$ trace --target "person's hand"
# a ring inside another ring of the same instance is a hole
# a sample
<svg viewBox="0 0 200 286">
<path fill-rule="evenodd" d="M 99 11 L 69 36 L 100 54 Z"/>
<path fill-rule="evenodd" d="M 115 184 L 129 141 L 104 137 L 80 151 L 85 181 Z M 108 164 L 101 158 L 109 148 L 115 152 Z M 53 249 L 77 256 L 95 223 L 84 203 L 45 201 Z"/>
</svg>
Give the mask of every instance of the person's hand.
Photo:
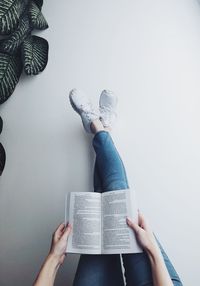
<svg viewBox="0 0 200 286">
<path fill-rule="evenodd" d="M 67 240 L 72 228 L 68 223 L 67 227 L 66 228 L 64 223 L 60 224 L 56 230 L 53 235 L 52 240 L 50 251 L 43 264 L 39 273 L 38 274 L 36 279 L 33 285 L 35 286 L 54 285 L 54 283 L 58 269 L 63 262 L 65 258 L 67 245 Z"/>
<path fill-rule="evenodd" d="M 127 223 L 135 233 L 136 237 L 138 241 L 141 246 L 145 251 L 150 252 L 157 250 L 158 250 L 158 245 L 156 241 L 155 237 L 149 225 L 143 215 L 139 212 L 138 213 L 138 224 L 132 221 L 131 220 L 131 219 L 127 217 Z"/>
<path fill-rule="evenodd" d="M 68 237 L 71 231 L 72 227 L 69 223 L 66 228 L 64 223 L 61 224 L 60 224 L 54 233 L 53 233 L 51 246 L 50 251 L 50 255 L 52 255 L 58 262 L 58 264 L 62 264 L 64 261 L 66 253 L 67 243 Z"/>
</svg>

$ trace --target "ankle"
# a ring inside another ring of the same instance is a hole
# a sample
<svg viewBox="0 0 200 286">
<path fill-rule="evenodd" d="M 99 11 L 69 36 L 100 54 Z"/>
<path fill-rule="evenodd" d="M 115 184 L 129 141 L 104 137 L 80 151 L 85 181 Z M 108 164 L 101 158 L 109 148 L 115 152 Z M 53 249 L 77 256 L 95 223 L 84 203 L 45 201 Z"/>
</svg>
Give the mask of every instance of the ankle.
<svg viewBox="0 0 200 286">
<path fill-rule="evenodd" d="M 111 132 L 112 130 L 112 128 L 110 127 L 104 127 L 104 130 L 108 132 Z"/>
<path fill-rule="evenodd" d="M 90 127 L 91 130 L 93 134 L 95 134 L 100 131 L 105 131 L 105 129 L 102 123 L 99 119 L 95 119 L 95 120 L 91 122 Z"/>
</svg>

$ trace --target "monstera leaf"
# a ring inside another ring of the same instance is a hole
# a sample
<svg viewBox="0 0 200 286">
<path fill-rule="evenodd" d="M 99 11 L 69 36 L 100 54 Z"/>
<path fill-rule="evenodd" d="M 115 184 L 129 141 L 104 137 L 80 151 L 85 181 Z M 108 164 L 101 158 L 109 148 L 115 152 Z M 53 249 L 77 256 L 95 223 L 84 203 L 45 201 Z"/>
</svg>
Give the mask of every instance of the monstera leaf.
<svg viewBox="0 0 200 286">
<path fill-rule="evenodd" d="M 41 9 L 43 5 L 43 0 L 34 0 L 34 1 L 40 10 L 41 10 Z"/>
<path fill-rule="evenodd" d="M 0 34 L 2 35 L 6 35 L 10 34 L 13 30 L 15 30 L 18 25 L 20 17 L 24 11 L 27 4 L 28 4 L 28 0 L 1 0 L 0 3 Z"/>
<path fill-rule="evenodd" d="M 19 54 L 11 55 L 0 53 L 0 104 L 1 104 L 7 100 L 13 92 L 17 83 L 18 83 L 20 76 L 22 72 L 23 64 L 22 66 L 21 58 Z"/>
<path fill-rule="evenodd" d="M 6 158 L 6 154 L 3 146 L 0 142 L 0 175 L 1 175 L 4 169 Z"/>
<path fill-rule="evenodd" d="M 22 18 L 21 18 L 18 26 L 16 30 L 8 37 L 7 38 L 0 41 L 0 51 L 2 52 L 6 52 L 10 54 L 12 54 L 17 51 L 17 50 L 22 43 L 30 32 L 31 32 L 31 30 L 28 17 L 25 13 Z"/>
<path fill-rule="evenodd" d="M 22 57 L 24 65 L 24 70 L 27 75 L 36 75 L 40 72 L 43 71 L 47 64 L 48 58 L 48 50 L 49 46 L 47 40 L 37 36 L 30 36 L 23 42 L 22 47 Z"/>
<path fill-rule="evenodd" d="M 41 11 L 38 7 L 34 1 L 33 0 L 30 4 L 29 9 L 29 16 L 32 28 L 33 29 L 37 29 L 42 30 L 48 28 L 48 24 Z"/>
</svg>

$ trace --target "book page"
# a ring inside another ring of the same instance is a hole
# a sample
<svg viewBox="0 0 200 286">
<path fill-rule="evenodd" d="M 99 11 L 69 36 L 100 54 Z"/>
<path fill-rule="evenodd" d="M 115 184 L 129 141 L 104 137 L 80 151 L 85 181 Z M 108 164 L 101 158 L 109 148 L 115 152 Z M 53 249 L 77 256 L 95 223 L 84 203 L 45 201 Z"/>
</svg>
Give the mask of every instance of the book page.
<svg viewBox="0 0 200 286">
<path fill-rule="evenodd" d="M 135 195 L 135 191 L 128 189 L 126 190 L 121 190 L 106 192 L 102 194 L 102 254 L 133 253 L 142 252 L 142 250 L 138 244 L 136 240 L 134 232 L 129 227 L 126 222 L 127 215 L 135 221 L 137 221 L 137 211 Z"/>
<path fill-rule="evenodd" d="M 96 254 L 101 254 L 101 193 L 85 192 L 71 192 L 69 200 L 69 221 L 72 225 L 72 232 L 69 237 L 68 241 L 67 252 L 77 253 Z"/>
</svg>

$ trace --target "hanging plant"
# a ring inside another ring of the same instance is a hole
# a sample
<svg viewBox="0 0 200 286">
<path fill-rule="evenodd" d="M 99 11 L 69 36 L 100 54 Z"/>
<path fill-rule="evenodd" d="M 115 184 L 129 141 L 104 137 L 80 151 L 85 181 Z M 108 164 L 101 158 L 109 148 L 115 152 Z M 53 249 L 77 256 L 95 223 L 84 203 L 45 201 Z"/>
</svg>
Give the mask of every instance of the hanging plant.
<svg viewBox="0 0 200 286">
<path fill-rule="evenodd" d="M 0 142 L 0 177 L 4 169 L 6 158 L 6 154 L 3 146 Z M 1 134 L 3 127 L 3 121 L 1 117 L 0 118 L 0 134 Z"/>
<path fill-rule="evenodd" d="M 45 69 L 48 61 L 48 52 L 49 46 L 47 40 L 31 34 L 34 29 L 43 30 L 48 28 L 48 24 L 41 11 L 43 3 L 43 0 L 0 0 L 0 33 L 1 37 L 0 44 L 0 104 L 4 103 L 12 94 L 20 78 L 23 69 L 26 75 L 36 75 Z"/>
</svg>

